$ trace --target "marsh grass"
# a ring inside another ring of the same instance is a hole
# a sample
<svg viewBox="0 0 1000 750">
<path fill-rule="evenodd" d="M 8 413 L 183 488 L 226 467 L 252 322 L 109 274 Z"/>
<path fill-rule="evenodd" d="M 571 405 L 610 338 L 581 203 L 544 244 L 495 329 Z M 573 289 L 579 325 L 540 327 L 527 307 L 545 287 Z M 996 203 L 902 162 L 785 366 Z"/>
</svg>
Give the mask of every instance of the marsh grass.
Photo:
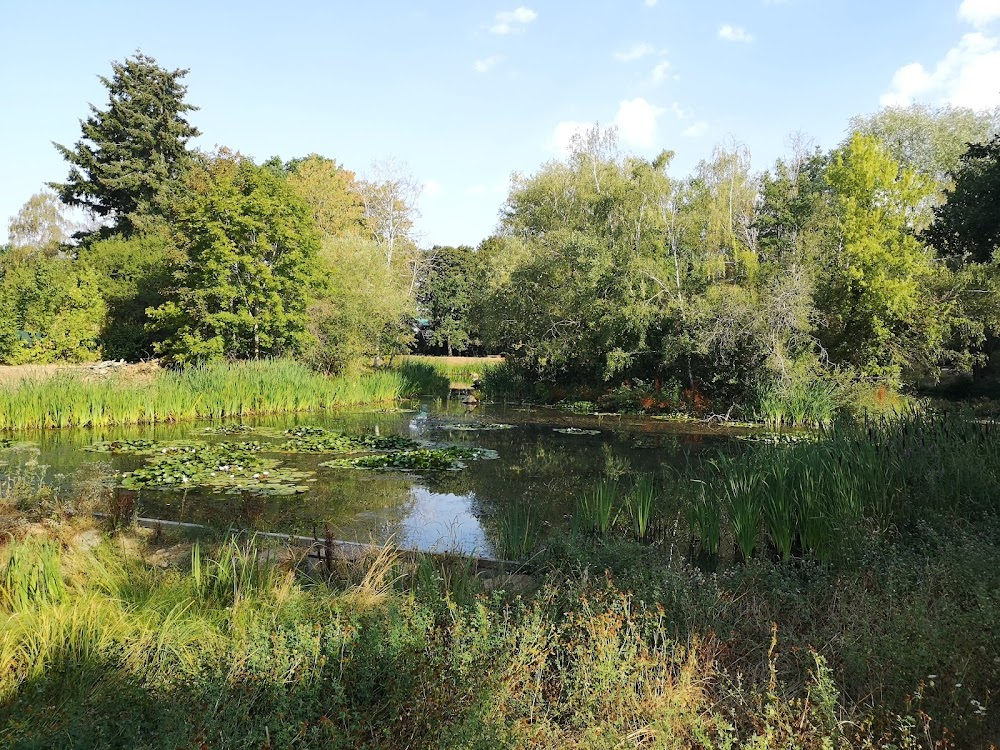
<svg viewBox="0 0 1000 750">
<path fill-rule="evenodd" d="M 651 475 L 645 474 L 638 478 L 627 496 L 625 506 L 630 518 L 632 528 L 637 542 L 645 542 L 649 540 L 650 531 L 654 521 L 654 514 L 657 498 L 659 493 L 655 478 Z"/>
<path fill-rule="evenodd" d="M 732 536 L 738 560 L 745 561 L 766 547 L 777 558 L 809 557 L 824 563 L 845 562 L 854 557 L 868 535 L 896 535 L 926 522 L 953 523 L 998 511 L 994 487 L 1000 485 L 1000 427 L 956 415 L 936 416 L 917 414 L 889 419 L 839 422 L 823 431 L 818 440 L 783 444 L 753 444 L 743 452 L 722 454 L 708 464 L 711 472 L 688 468 L 681 482 L 689 528 L 704 550 L 712 552 L 720 536 Z"/>
<path fill-rule="evenodd" d="M 197 419 L 239 419 L 247 416 L 297 412 L 354 405 L 385 403 L 420 393 L 419 383 L 401 371 L 385 370 L 343 377 L 327 377 L 289 360 L 214 363 L 182 370 L 160 370 L 148 382 L 117 375 L 94 380 L 77 373 L 65 373 L 42 379 L 25 379 L 0 383 L 0 429 L 40 429 L 85 426 L 101 427 L 118 425 L 149 424 Z"/>
<path fill-rule="evenodd" d="M 419 368 L 425 368 L 436 375 L 435 379 L 428 378 L 425 382 L 440 383 L 442 378 L 447 381 L 444 386 L 446 391 L 450 384 L 462 384 L 471 386 L 474 381 L 484 377 L 495 368 L 503 364 L 504 360 L 498 357 L 455 357 L 433 356 L 408 355 L 400 358 L 398 366 L 401 371 L 411 370 L 415 371 Z M 430 395 L 436 391 L 428 391 Z"/>
<path fill-rule="evenodd" d="M 606 537 L 613 527 L 621 511 L 618 501 L 620 492 L 620 488 L 616 479 L 604 479 L 591 489 L 578 496 L 576 507 L 573 517 L 574 528 L 579 532 L 596 535 L 600 537 Z"/>
<path fill-rule="evenodd" d="M 498 509 L 497 516 L 498 538 L 498 554 L 504 560 L 523 561 L 529 558 L 538 546 L 543 531 L 544 515 L 528 498 L 516 498 L 505 503 Z"/>
<path fill-rule="evenodd" d="M 805 427 L 819 427 L 831 425 L 842 407 L 843 399 L 836 384 L 823 380 L 810 380 L 802 382 L 795 382 L 782 389 L 772 388 L 764 392 L 759 398 L 754 414 L 757 420 L 774 427 L 786 426 Z"/>
</svg>

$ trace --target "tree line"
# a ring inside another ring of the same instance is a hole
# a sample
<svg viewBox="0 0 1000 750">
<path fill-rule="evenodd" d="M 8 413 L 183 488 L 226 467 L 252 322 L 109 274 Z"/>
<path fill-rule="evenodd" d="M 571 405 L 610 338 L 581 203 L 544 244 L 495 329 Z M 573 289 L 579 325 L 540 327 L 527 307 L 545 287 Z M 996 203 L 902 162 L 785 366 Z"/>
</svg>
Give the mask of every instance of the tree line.
<svg viewBox="0 0 1000 750">
<path fill-rule="evenodd" d="M 569 155 L 514 178 L 495 233 L 477 246 L 419 249 L 412 231 L 420 185 L 391 164 L 364 179 L 322 155 L 258 164 L 235 151 L 200 152 L 187 147 L 199 131 L 190 123 L 182 70 L 167 71 L 141 52 L 111 69 L 106 108 L 92 107 L 75 147 L 57 146 L 70 167 L 68 179 L 33 197 L 10 223 L 10 244 L 0 256 L 0 361 L 11 362 L 153 357 L 181 365 L 208 359 L 296 356 L 324 371 L 341 371 L 417 347 L 442 353 L 497 352 L 526 383 L 605 390 L 639 384 L 662 400 L 757 406 L 801 397 L 878 397 L 987 364 L 1000 322 L 996 253 L 1000 238 L 1000 113 L 917 105 L 853 119 L 845 141 L 827 152 L 796 136 L 790 154 L 762 173 L 753 171 L 748 150 L 735 142 L 718 147 L 685 178 L 670 176 L 671 151 L 648 160 L 621 151 L 613 130 L 592 129 L 575 137 Z M 61 208 L 80 207 L 95 221 L 74 233 Z"/>
</svg>

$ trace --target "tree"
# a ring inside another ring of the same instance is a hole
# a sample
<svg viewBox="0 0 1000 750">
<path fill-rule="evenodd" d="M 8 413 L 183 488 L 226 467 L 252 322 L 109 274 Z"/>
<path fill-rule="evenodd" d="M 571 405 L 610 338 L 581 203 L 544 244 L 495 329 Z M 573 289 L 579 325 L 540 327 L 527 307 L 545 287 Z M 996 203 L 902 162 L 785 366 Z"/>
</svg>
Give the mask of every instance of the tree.
<svg viewBox="0 0 1000 750">
<path fill-rule="evenodd" d="M 915 237 L 915 214 L 933 188 L 929 180 L 900 165 L 874 137 L 857 134 L 834 155 L 826 174 L 831 191 L 830 198 L 836 221 L 824 261 L 825 271 L 817 282 L 818 305 L 821 315 L 820 337 L 833 362 L 853 367 L 857 374 L 898 384 L 905 368 L 934 359 L 934 351 L 942 345 L 945 334 L 941 312 L 935 300 L 927 294 L 928 282 L 935 272 L 934 254 Z"/>
<path fill-rule="evenodd" d="M 937 107 L 924 104 L 914 104 L 907 107 L 887 107 L 872 115 L 853 117 L 850 122 L 850 131 L 875 137 L 887 150 L 890 156 L 904 167 L 940 182 L 946 181 L 948 174 L 956 171 L 962 156 L 969 144 L 985 142 L 1000 130 L 1000 108 L 992 112 L 975 110 L 948 105 Z"/>
<path fill-rule="evenodd" d="M 55 255 L 69 241 L 75 226 L 65 215 L 66 206 L 51 192 L 43 191 L 33 195 L 8 223 L 8 234 L 11 247 L 17 249 L 33 249 L 50 256 Z"/>
<path fill-rule="evenodd" d="M 156 345 L 163 341 L 164 331 L 155 331 L 150 327 L 151 319 L 148 312 L 164 304 L 174 271 L 180 267 L 183 256 L 167 226 L 162 225 L 127 238 L 119 234 L 80 248 L 78 264 L 93 271 L 99 281 L 101 293 L 107 304 L 108 312 L 100 334 L 102 351 L 107 358 L 136 361 L 153 356 Z"/>
<path fill-rule="evenodd" d="M 292 188 L 310 207 L 315 224 L 322 233 L 331 237 L 339 237 L 360 233 L 363 229 L 364 207 L 354 173 L 337 165 L 336 161 L 314 154 L 294 160 L 285 165 L 288 182 Z"/>
<path fill-rule="evenodd" d="M 470 315 L 473 302 L 479 295 L 481 280 L 478 258 L 474 250 L 469 246 L 451 247 L 434 246 L 422 264 L 422 272 L 417 288 L 417 302 L 422 312 L 429 320 L 430 344 L 436 347 L 443 347 L 450 357 L 455 350 L 464 351 L 478 340 L 478 332 Z"/>
<path fill-rule="evenodd" d="M 306 205 L 279 175 L 239 155 L 225 150 L 203 158 L 190 172 L 188 183 L 190 194 L 178 207 L 178 228 L 184 244 L 185 259 L 175 275 L 175 283 L 165 303 L 151 312 L 153 327 L 167 335 L 155 350 L 170 360 L 184 363 L 222 357 L 254 359 L 300 352 L 306 343 L 306 308 L 314 275 L 319 238 Z"/>
<path fill-rule="evenodd" d="M 416 311 L 410 291 L 410 271 L 399 266 L 386 266 L 382 250 L 373 241 L 358 237 L 337 238 L 325 237 L 318 257 L 319 283 L 316 295 L 308 310 L 308 329 L 312 340 L 305 357 L 316 368 L 326 372 L 343 372 L 369 365 L 375 360 L 407 348 L 413 338 L 411 323 Z"/>
<path fill-rule="evenodd" d="M 990 262 L 1000 245 L 1000 136 L 996 136 L 988 143 L 971 145 L 963 156 L 957 169 L 952 173 L 953 187 L 946 195 L 946 202 L 934 210 L 934 222 L 925 234 L 926 238 L 942 255 L 961 260 L 982 263 Z"/>
<path fill-rule="evenodd" d="M 387 266 L 391 267 L 397 259 L 398 249 L 412 249 L 414 245 L 412 235 L 414 222 L 419 216 L 417 205 L 423 187 L 401 164 L 391 161 L 375 162 L 369 175 L 357 184 L 357 188 L 364 210 L 364 223 L 371 238 L 383 252 Z"/>
<path fill-rule="evenodd" d="M 16 254 L 4 256 L 0 267 L 0 361 L 9 364 L 89 361 L 99 357 L 99 334 L 107 309 L 100 294 L 97 276 L 66 258 L 49 258 L 42 255 L 25 256 Z"/>
<path fill-rule="evenodd" d="M 99 77 L 109 94 L 108 108 L 102 110 L 90 104 L 91 115 L 81 123 L 82 137 L 72 149 L 59 144 L 53 144 L 71 166 L 66 183 L 49 183 L 65 204 L 87 209 L 112 224 L 114 232 L 129 236 L 141 223 L 143 215 L 163 214 L 162 195 L 167 186 L 178 179 L 189 160 L 186 142 L 200 134 L 185 118 L 185 114 L 197 109 L 183 101 L 187 90 L 181 82 L 188 70 L 165 70 L 153 58 L 137 52 L 134 57 L 112 64 L 112 77 Z"/>
</svg>

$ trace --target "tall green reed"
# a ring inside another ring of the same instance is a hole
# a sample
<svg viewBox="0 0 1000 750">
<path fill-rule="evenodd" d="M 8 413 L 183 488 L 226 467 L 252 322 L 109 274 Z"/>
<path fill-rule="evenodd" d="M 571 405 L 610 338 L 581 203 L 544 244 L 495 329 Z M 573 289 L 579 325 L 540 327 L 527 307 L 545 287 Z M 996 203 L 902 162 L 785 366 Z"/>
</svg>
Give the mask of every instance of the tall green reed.
<svg viewBox="0 0 1000 750">
<path fill-rule="evenodd" d="M 41 429 L 77 426 L 104 426 L 169 422 L 196 419 L 221 419 L 388 402 L 418 393 L 420 388 L 402 372 L 390 370 L 329 378 L 291 360 L 263 360 L 259 361 L 211 363 L 182 370 L 165 370 L 157 372 L 148 380 L 121 375 L 89 380 L 81 373 L 66 373 L 47 378 L 29 378 L 0 385 L 0 429 Z"/>
<path fill-rule="evenodd" d="M 604 479 L 597 484 L 594 488 L 577 497 L 576 508 L 573 518 L 575 530 L 587 533 L 592 533 L 602 537 L 606 536 L 612 528 L 621 510 L 618 506 L 619 486 L 616 480 Z"/>
<path fill-rule="evenodd" d="M 626 499 L 625 507 L 629 515 L 636 540 L 640 542 L 648 542 L 658 490 L 654 477 L 645 473 L 637 479 Z"/>
</svg>

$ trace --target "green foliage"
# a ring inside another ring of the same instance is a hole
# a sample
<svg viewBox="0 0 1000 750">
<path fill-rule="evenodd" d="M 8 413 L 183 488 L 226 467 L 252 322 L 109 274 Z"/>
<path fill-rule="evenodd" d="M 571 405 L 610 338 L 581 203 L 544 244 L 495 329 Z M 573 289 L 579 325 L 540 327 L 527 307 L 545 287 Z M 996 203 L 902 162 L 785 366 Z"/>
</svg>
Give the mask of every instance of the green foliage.
<svg viewBox="0 0 1000 750">
<path fill-rule="evenodd" d="M 417 303 L 421 312 L 430 321 L 427 341 L 431 346 L 445 350 L 448 356 L 466 350 L 477 343 L 479 338 L 474 320 L 471 316 L 472 303 L 480 297 L 483 282 L 480 258 L 472 248 L 467 246 L 453 247 L 434 246 L 427 254 L 421 265 L 421 271 L 417 287 Z"/>
<path fill-rule="evenodd" d="M 411 296 L 412 272 L 400 264 L 388 265 L 380 248 L 372 242 L 353 237 L 344 239 L 324 238 L 318 258 L 319 288 L 308 310 L 308 328 L 312 342 L 305 354 L 307 360 L 320 371 L 337 373 L 352 371 L 380 357 L 388 357 L 407 348 L 414 335 L 409 324 L 416 310 Z"/>
<path fill-rule="evenodd" d="M 874 137 L 887 149 L 892 158 L 904 167 L 938 181 L 945 181 L 949 174 L 955 173 L 969 144 L 983 143 L 1000 130 L 1000 114 L 986 110 L 979 111 L 948 105 L 937 107 L 925 104 L 913 104 L 907 107 L 887 107 L 872 115 L 853 117 L 850 123 L 850 131 Z"/>
<path fill-rule="evenodd" d="M 292 160 L 284 166 L 288 182 L 294 192 L 309 206 L 315 226 L 327 237 L 340 237 L 360 234 L 363 230 L 363 202 L 359 196 L 354 173 L 338 165 L 335 161 L 313 153 L 304 158 Z"/>
<path fill-rule="evenodd" d="M 133 234 L 130 238 L 118 235 L 90 243 L 81 248 L 78 255 L 78 266 L 92 271 L 97 277 L 101 295 L 107 304 L 107 312 L 100 335 L 101 348 L 104 358 L 132 361 L 150 358 L 163 337 L 151 330 L 149 311 L 166 303 L 165 295 L 172 282 L 173 274 L 184 259 L 164 225 L 146 232 Z"/>
<path fill-rule="evenodd" d="M 826 270 L 818 284 L 818 307 L 825 319 L 818 335 L 834 363 L 852 366 L 861 376 L 881 378 L 892 384 L 899 384 L 904 369 L 933 361 L 946 333 L 939 303 L 927 293 L 926 281 L 936 272 L 933 254 L 915 236 L 914 220 L 918 205 L 930 195 L 930 184 L 909 169 L 901 168 L 873 138 L 857 135 L 835 156 L 827 171 L 837 223 L 829 251 Z"/>
<path fill-rule="evenodd" d="M 114 232 L 129 235 L 142 224 L 143 217 L 161 215 L 165 209 L 165 194 L 180 177 L 189 160 L 186 143 L 200 132 L 185 120 L 186 113 L 197 109 L 183 101 L 187 88 L 180 83 L 187 70 L 169 71 L 160 67 L 152 57 L 137 52 L 133 57 L 112 64 L 112 77 L 99 77 L 110 97 L 105 110 L 90 105 L 91 115 L 81 123 L 82 137 L 72 149 L 56 144 L 57 149 L 71 167 L 65 184 L 50 184 L 64 203 L 85 208 L 113 222 Z"/>
<path fill-rule="evenodd" d="M 33 195 L 8 223 L 8 233 L 11 249 L 43 253 L 49 256 L 57 254 L 69 241 L 74 226 L 64 213 L 66 206 L 54 195 L 46 190 Z"/>
<path fill-rule="evenodd" d="M 942 255 L 960 260 L 987 263 L 991 261 L 1000 243 L 1000 213 L 995 209 L 1000 201 L 1000 134 L 986 143 L 972 144 L 962 156 L 960 162 L 951 173 L 955 185 L 946 195 L 946 202 L 934 209 L 934 222 L 925 235 L 929 242 L 935 246 Z"/>
<path fill-rule="evenodd" d="M 154 348 L 168 360 L 182 364 L 220 358 L 257 359 L 301 352 L 306 338 L 306 308 L 319 241 L 307 206 L 295 195 L 282 178 L 236 154 L 224 151 L 201 160 L 188 174 L 190 194 L 181 199 L 178 209 L 179 230 L 185 240 L 185 259 L 175 274 L 175 283 L 165 303 L 151 312 L 155 329 L 166 333 L 166 338 Z"/>
<path fill-rule="evenodd" d="M 41 255 L 27 257 L 15 252 L 0 257 L 0 309 L 4 314 L 0 322 L 0 362 L 8 364 L 90 361 L 99 357 L 99 335 L 107 309 L 100 294 L 100 279 L 93 271 L 62 258 L 51 258 Z"/>
</svg>

